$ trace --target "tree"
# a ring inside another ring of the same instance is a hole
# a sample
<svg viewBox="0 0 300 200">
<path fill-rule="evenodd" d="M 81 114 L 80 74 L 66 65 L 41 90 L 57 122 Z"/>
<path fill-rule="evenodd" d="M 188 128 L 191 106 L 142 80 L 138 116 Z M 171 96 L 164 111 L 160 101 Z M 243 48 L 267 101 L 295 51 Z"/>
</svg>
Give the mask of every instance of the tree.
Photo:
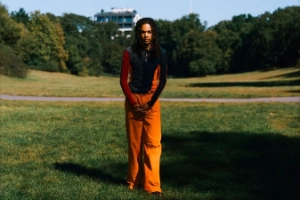
<svg viewBox="0 0 300 200">
<path fill-rule="evenodd" d="M 16 45 L 18 41 L 21 37 L 21 25 L 20 25 L 15 21 L 12 19 L 11 19 L 5 6 L 0 3 L 0 42 L 5 43 L 5 44 L 10 46 L 13 47 Z"/>
<path fill-rule="evenodd" d="M 18 12 L 17 11 L 11 12 L 10 17 L 11 15 L 11 18 L 15 20 L 15 21 L 19 23 L 23 23 L 26 26 L 28 23 L 30 19 L 28 13 L 25 13 L 27 12 L 23 9 L 25 8 L 20 8 Z"/>
<path fill-rule="evenodd" d="M 163 20 L 157 20 L 156 23 L 157 23 L 159 39 L 159 44 L 160 42 L 161 47 L 165 49 L 167 54 L 168 62 L 168 73 L 171 74 L 175 74 L 175 65 L 176 65 L 173 61 L 172 57 L 172 53 L 176 46 L 176 43 L 170 40 L 170 37 L 172 33 L 172 23 L 171 21 Z"/>
<path fill-rule="evenodd" d="M 124 41 L 124 37 L 121 35 L 123 34 L 118 31 L 118 26 L 116 23 L 112 22 L 102 24 L 98 24 L 98 32 L 97 39 L 100 43 L 101 44 L 103 49 L 102 58 L 102 63 L 104 67 L 104 70 L 106 73 L 119 74 L 121 69 L 121 65 L 123 52 L 125 48 L 125 46 L 120 45 L 120 41 Z"/>
<path fill-rule="evenodd" d="M 218 35 L 216 42 L 222 51 L 222 61 L 217 70 L 218 73 L 225 73 L 230 72 L 243 71 L 247 70 L 251 66 L 255 65 L 250 64 L 250 60 L 245 60 L 249 50 L 249 46 L 252 42 L 249 39 L 249 34 L 253 28 L 253 24 L 256 18 L 255 18 L 250 15 L 243 14 L 232 17 L 232 20 L 228 21 L 221 21 L 216 25 L 210 28 L 210 29 L 215 31 Z"/>
<path fill-rule="evenodd" d="M 186 35 L 184 41 L 184 46 L 180 49 L 183 51 L 178 51 L 178 57 L 184 62 L 181 64 L 187 65 L 187 76 L 205 76 L 209 74 L 213 74 L 216 72 L 217 68 L 221 61 L 222 54 L 215 41 L 217 34 L 212 31 L 208 31 L 203 33 L 196 31 L 190 30 Z"/>
<path fill-rule="evenodd" d="M 300 57 L 300 28 L 299 22 L 300 20 L 300 6 L 293 6 L 291 7 L 287 7 L 284 9 L 278 9 L 274 12 L 270 18 L 271 23 L 271 27 L 274 31 L 273 32 L 273 36 L 274 40 L 273 43 L 272 50 L 276 52 L 277 59 L 276 66 L 285 67 L 294 66 L 297 62 Z"/>
<path fill-rule="evenodd" d="M 66 64 L 68 68 L 72 74 L 81 75 L 89 75 L 87 74 L 96 75 L 100 75 L 103 71 L 101 63 L 102 51 L 102 46 L 98 39 L 99 32 L 96 23 L 92 21 L 88 18 L 83 16 L 72 14 L 64 14 L 60 19 L 60 23 L 64 31 L 66 39 L 65 49 L 69 52 L 70 57 Z"/>
<path fill-rule="evenodd" d="M 0 43 L 0 74 L 2 74 L 13 77 L 24 78 L 27 76 L 28 69 L 26 65 L 23 62 L 16 54 L 15 52 L 12 48 Z"/>
<path fill-rule="evenodd" d="M 52 23 L 48 17 L 44 15 L 40 14 L 40 12 L 36 11 L 31 15 L 31 19 L 28 24 L 28 28 L 34 38 L 36 38 L 35 42 L 32 46 L 38 51 L 32 52 L 33 54 L 28 56 L 33 59 L 30 59 L 30 64 L 37 66 L 41 65 L 40 64 L 49 62 L 52 63 L 57 63 L 58 67 L 59 67 L 59 71 L 66 71 L 66 67 L 65 63 L 68 58 L 68 55 L 64 48 L 65 39 L 63 31 L 59 24 Z"/>
<path fill-rule="evenodd" d="M 172 62 L 175 66 L 173 71 L 174 75 L 179 76 L 198 76 L 203 75 L 204 71 L 199 68 L 196 63 L 199 63 L 199 59 L 205 57 L 206 52 L 205 46 L 203 49 L 202 42 L 208 38 L 203 35 L 206 26 L 202 24 L 197 14 L 191 14 L 183 17 L 179 20 L 175 20 L 171 25 L 171 42 L 170 46 L 173 48 L 172 53 Z M 207 67 L 208 65 L 201 64 L 201 68 Z M 206 72 L 209 73 L 213 72 L 215 70 L 210 70 Z M 213 69 L 210 66 L 209 69 Z"/>
<path fill-rule="evenodd" d="M 28 70 L 26 65 L 23 62 L 14 49 L 15 48 L 16 48 L 18 42 L 21 37 L 22 27 L 23 26 L 18 24 L 14 20 L 9 17 L 8 12 L 4 5 L 3 6 L 0 2 L 0 74 L 4 74 L 9 76 L 16 77 L 25 78 Z"/>
</svg>

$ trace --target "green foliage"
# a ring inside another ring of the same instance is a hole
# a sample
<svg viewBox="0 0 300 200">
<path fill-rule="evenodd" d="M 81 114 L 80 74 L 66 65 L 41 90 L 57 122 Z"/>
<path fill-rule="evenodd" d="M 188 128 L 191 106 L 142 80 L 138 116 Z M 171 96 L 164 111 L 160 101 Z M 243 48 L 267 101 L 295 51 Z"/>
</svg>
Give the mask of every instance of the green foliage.
<svg viewBox="0 0 300 200">
<path fill-rule="evenodd" d="M 299 51 L 300 48 L 299 35 L 300 30 L 298 25 L 300 18 L 300 7 L 295 6 L 283 9 L 279 9 L 272 13 L 267 12 L 257 17 L 253 17 L 250 15 L 244 15 L 234 16 L 231 21 L 221 22 L 211 29 L 215 30 L 219 35 L 217 42 L 223 53 L 223 63 L 225 71 L 232 72 L 236 72 L 251 71 L 261 69 L 265 70 L 274 68 L 275 67 L 284 67 L 295 66 L 300 56 Z"/>
<path fill-rule="evenodd" d="M 33 54 L 28 56 L 36 58 L 33 64 L 45 63 L 51 61 L 59 63 L 59 70 L 63 72 L 67 70 L 65 63 L 68 58 L 68 55 L 63 46 L 65 42 L 64 34 L 59 24 L 53 24 L 47 16 L 43 15 L 36 11 L 36 12 L 31 15 L 31 19 L 28 25 L 28 28 L 33 37 L 36 38 L 36 43 L 33 44 L 36 50 Z"/>
<path fill-rule="evenodd" d="M 19 11 L 17 11 L 11 12 L 10 17 L 11 15 L 11 18 L 15 20 L 15 21 L 19 23 L 24 23 L 22 24 L 27 25 L 30 19 L 29 15 L 28 14 L 24 9 L 25 8 L 20 8 Z"/>
<path fill-rule="evenodd" d="M 28 66 L 33 66 L 30 68 L 35 68 L 41 64 L 42 63 L 40 57 L 39 53 L 39 48 L 38 44 L 39 42 L 38 38 L 34 36 L 31 32 L 26 29 L 24 29 L 24 31 L 23 35 L 18 42 L 17 49 L 17 51 L 19 55 L 22 59 Z"/>
<path fill-rule="evenodd" d="M 26 65 L 23 62 L 15 53 L 13 49 L 7 46 L 0 42 L 0 74 L 2 74 L 13 77 L 24 78 L 27 76 L 28 69 Z"/>
<path fill-rule="evenodd" d="M 184 17 L 180 20 L 175 21 L 172 25 L 171 34 L 174 45 L 173 62 L 175 64 L 174 75 L 181 76 L 204 76 L 216 73 L 218 67 L 221 63 L 222 52 L 219 48 L 216 43 L 217 34 L 212 31 L 204 31 L 205 26 L 201 24 L 200 20 L 197 15 L 191 13 L 191 15 Z"/>
<path fill-rule="evenodd" d="M 296 66 L 300 58 L 300 28 L 299 24 L 300 18 L 300 6 L 293 6 L 277 10 L 272 13 L 267 12 L 255 17 L 248 14 L 233 16 L 231 20 L 222 21 L 212 27 L 206 27 L 206 22 L 202 23 L 198 14 L 190 14 L 173 21 L 157 20 L 160 45 L 167 51 L 168 59 L 169 74 L 176 77 L 194 77 L 214 74 L 233 73 L 257 70 L 266 70 L 270 69 Z M 9 15 L 5 6 L 0 3 L 0 42 L 13 48 L 14 52 L 28 65 L 35 69 L 40 69 L 51 71 L 69 72 L 76 75 L 88 75 L 99 76 L 103 73 L 120 74 L 122 57 L 124 48 L 132 44 L 133 32 L 124 34 L 118 31 L 118 25 L 112 22 L 98 24 L 89 18 L 71 13 L 58 17 L 50 13 L 42 14 L 36 11 L 29 16 L 23 8 L 13 12 Z M 45 66 L 54 67 L 51 70 Z"/>
<path fill-rule="evenodd" d="M 67 68 L 69 69 L 71 73 L 77 75 L 82 74 L 91 74 L 100 75 L 102 72 L 101 62 L 102 46 L 101 42 L 99 40 L 99 25 L 93 22 L 88 18 L 83 16 L 72 14 L 64 14 L 60 19 L 60 23 L 62 27 L 64 34 L 66 38 L 65 48 L 69 53 L 69 59 L 66 63 Z M 87 72 L 87 70 L 92 72 Z M 85 72 L 83 73 L 83 69 Z"/>
<path fill-rule="evenodd" d="M 58 72 L 60 71 L 58 63 L 52 60 L 51 60 L 44 62 L 37 66 L 38 67 L 40 68 L 36 68 L 39 70 L 51 72 Z"/>
<path fill-rule="evenodd" d="M 8 12 L 4 5 L 1 4 L 1 1 L 0 4 L 0 42 L 4 43 L 12 47 L 14 47 L 20 38 L 21 36 L 21 28 L 19 24 L 16 24 L 18 23 L 9 17 Z"/>
<path fill-rule="evenodd" d="M 123 34 L 118 31 L 118 25 L 112 22 L 111 22 L 103 24 L 99 24 L 98 29 L 98 35 L 96 36 L 100 42 L 102 46 L 102 64 L 104 68 L 104 72 L 114 74 L 119 74 L 121 70 L 121 65 L 124 48 L 129 45 L 128 38 L 126 38 L 126 35 L 121 35 Z"/>
</svg>

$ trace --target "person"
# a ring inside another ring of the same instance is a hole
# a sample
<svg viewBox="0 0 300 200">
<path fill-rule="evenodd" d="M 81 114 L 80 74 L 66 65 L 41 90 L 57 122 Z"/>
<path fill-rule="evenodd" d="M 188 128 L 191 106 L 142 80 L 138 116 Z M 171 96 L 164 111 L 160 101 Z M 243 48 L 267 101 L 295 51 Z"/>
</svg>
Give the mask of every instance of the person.
<svg viewBox="0 0 300 200">
<path fill-rule="evenodd" d="M 161 143 L 161 122 L 159 97 L 165 86 L 167 78 L 167 58 L 166 51 L 159 46 L 157 26 L 155 22 L 152 18 L 142 18 L 136 23 L 135 30 L 135 35 L 133 44 L 124 50 L 120 79 L 120 84 L 125 96 L 125 113 L 126 129 L 128 144 L 128 165 L 127 182 L 130 190 L 141 187 L 147 192 L 155 195 L 162 196 L 160 177 L 160 160 L 162 148 Z"/>
</svg>

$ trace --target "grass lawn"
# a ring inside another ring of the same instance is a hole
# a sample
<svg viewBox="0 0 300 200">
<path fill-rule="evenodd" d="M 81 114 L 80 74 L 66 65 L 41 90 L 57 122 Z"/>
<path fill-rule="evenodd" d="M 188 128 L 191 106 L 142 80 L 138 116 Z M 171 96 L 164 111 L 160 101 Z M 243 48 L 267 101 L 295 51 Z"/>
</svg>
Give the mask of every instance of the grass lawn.
<svg viewBox="0 0 300 200">
<path fill-rule="evenodd" d="M 300 144 L 299 103 L 180 103 L 162 102 L 163 139 L 162 137 L 163 152 L 161 162 L 161 176 L 164 199 L 170 199 L 231 200 L 235 199 L 248 200 L 270 200 L 283 199 L 296 200 L 300 199 L 300 158 Z M 140 190 L 128 191 L 125 184 L 125 179 L 127 168 L 127 146 L 125 132 L 123 102 L 55 102 L 11 101 L 1 100 L 0 162 L 0 199 L 6 200 L 29 199 L 100 199 L 152 199 L 152 197 Z M 29 80 L 23 80 L 26 86 L 33 77 L 29 76 Z M 41 95 L 52 95 L 55 93 L 45 93 Z M 63 87 L 56 90 L 54 85 L 54 91 L 61 91 Z M 5 78 L 5 82 L 12 81 Z"/>
<path fill-rule="evenodd" d="M 244 98 L 267 97 L 283 97 L 300 96 L 300 68 L 287 68 L 263 72 L 259 71 L 240 74 L 226 75 L 218 75 L 201 78 L 175 79 L 169 78 L 165 89 L 161 97 L 178 98 Z M 118 77 L 80 77 L 67 74 L 57 73 L 53 73 L 31 70 L 26 79 L 11 78 L 4 76 L 0 76 L 1 86 L 1 94 L 16 95 L 35 96 L 82 97 L 124 97 L 121 90 Z"/>
</svg>

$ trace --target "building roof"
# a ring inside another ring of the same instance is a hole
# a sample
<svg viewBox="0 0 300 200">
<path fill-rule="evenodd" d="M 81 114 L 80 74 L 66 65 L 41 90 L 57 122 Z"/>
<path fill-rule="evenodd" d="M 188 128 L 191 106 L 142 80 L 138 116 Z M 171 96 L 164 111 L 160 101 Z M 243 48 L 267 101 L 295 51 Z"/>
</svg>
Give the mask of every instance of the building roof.
<svg viewBox="0 0 300 200">
<path fill-rule="evenodd" d="M 137 11 L 132 8 L 111 8 L 111 12 L 116 13 L 126 13 L 124 12 L 137 13 L 135 12 Z"/>
<path fill-rule="evenodd" d="M 101 11 L 101 13 L 98 13 L 94 16 L 105 15 L 112 15 L 116 14 L 114 15 L 123 14 L 128 14 L 137 15 L 137 11 L 135 9 L 131 8 L 111 8 L 111 11 L 107 12 Z"/>
</svg>

